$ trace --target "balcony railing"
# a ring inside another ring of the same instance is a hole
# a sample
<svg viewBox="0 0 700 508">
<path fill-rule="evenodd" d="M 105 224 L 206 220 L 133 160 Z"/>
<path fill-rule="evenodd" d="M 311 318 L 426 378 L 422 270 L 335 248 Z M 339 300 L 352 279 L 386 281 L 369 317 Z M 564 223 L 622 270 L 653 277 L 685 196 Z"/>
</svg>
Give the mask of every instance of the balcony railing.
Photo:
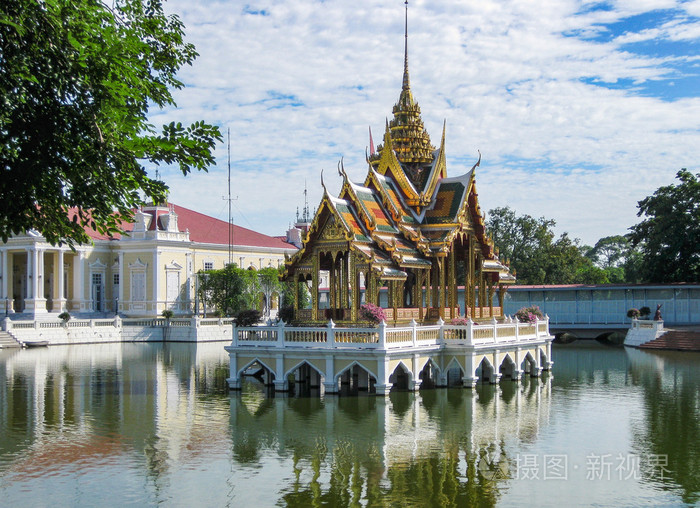
<svg viewBox="0 0 700 508">
<path fill-rule="evenodd" d="M 232 347 L 253 347 L 339 349 L 385 349 L 439 346 L 441 347 L 486 346 L 496 344 L 506 345 L 538 341 L 552 338 L 549 333 L 548 318 L 531 323 L 521 323 L 508 318 L 503 321 L 478 324 L 468 320 L 466 325 L 450 325 L 440 321 L 436 325 L 420 326 L 413 322 L 409 326 L 389 327 L 383 322 L 376 327 L 364 328 L 354 328 L 338 327 L 331 321 L 324 327 L 301 327 L 287 326 L 283 322 L 269 326 L 234 327 Z"/>
</svg>

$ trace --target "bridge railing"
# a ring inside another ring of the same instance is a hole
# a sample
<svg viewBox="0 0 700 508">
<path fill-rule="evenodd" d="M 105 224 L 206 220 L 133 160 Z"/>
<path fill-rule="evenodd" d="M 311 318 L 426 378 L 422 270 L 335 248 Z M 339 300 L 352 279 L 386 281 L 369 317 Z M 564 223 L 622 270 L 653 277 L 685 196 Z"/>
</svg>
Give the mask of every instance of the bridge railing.
<svg viewBox="0 0 700 508">
<path fill-rule="evenodd" d="M 478 324 L 469 320 L 465 325 L 448 325 L 441 321 L 437 325 L 419 326 L 414 320 L 409 326 L 395 327 L 388 327 L 385 322 L 370 328 L 337 327 L 332 320 L 324 327 L 298 327 L 288 326 L 281 321 L 275 325 L 244 327 L 237 327 L 234 322 L 232 347 L 252 346 L 257 347 L 292 348 L 378 349 L 382 350 L 437 346 L 475 346 L 495 344 L 522 343 L 550 337 L 547 319 L 529 323 L 523 323 L 508 318 L 500 322 L 495 319 L 490 323 Z"/>
</svg>

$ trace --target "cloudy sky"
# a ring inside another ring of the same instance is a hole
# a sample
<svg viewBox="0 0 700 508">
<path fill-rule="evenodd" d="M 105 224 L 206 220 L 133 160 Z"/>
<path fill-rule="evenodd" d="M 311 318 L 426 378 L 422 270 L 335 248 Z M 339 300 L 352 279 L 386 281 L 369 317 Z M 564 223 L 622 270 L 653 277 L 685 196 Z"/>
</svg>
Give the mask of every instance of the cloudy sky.
<svg viewBox="0 0 700 508">
<path fill-rule="evenodd" d="M 476 183 L 483 211 L 508 205 L 519 213 L 556 219 L 557 229 L 592 245 L 602 236 L 621 234 L 638 221 L 636 203 L 662 185 L 672 184 L 680 167 L 700 172 L 700 0 L 439 0 L 411 0 L 409 4 L 409 64 L 412 89 L 433 144 L 439 144 L 443 120 L 447 125 L 446 148 L 449 176 L 464 174 L 483 153 Z M 187 87 L 175 93 L 178 109 L 152 113 L 153 123 L 204 120 L 230 130 L 234 223 L 272 235 L 282 235 L 303 203 L 304 184 L 308 184 L 310 207 L 314 208 L 322 197 L 319 176 L 322 168 L 329 191 L 337 193 L 341 183 L 335 169 L 341 156 L 351 180 L 361 181 L 366 173 L 365 151 L 370 127 L 377 143 L 401 89 L 404 43 L 404 4 L 402 0 L 227 0 L 169 0 L 165 9 L 180 15 L 201 57 L 180 74 Z M 160 170 L 171 189 L 171 201 L 226 220 L 227 146 L 218 146 L 216 168 L 186 178 L 173 169 Z"/>
</svg>

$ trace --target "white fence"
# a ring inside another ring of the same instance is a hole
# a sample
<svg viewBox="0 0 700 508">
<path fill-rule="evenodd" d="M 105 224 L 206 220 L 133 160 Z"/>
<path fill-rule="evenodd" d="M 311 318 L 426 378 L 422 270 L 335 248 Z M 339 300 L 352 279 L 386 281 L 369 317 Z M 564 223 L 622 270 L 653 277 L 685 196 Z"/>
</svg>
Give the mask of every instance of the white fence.
<svg viewBox="0 0 700 508">
<path fill-rule="evenodd" d="M 508 318 L 500 323 L 495 320 L 487 324 L 479 324 L 469 321 L 464 326 L 450 325 L 440 322 L 436 325 L 420 326 L 415 323 L 404 327 L 389 327 L 383 322 L 375 328 L 338 328 L 331 320 L 325 327 L 297 327 L 287 326 L 282 322 L 272 326 L 233 327 L 233 347 L 313 348 L 320 349 L 374 349 L 381 350 L 435 346 L 454 347 L 525 343 L 550 339 L 548 318 L 532 323 L 521 323 Z"/>
<path fill-rule="evenodd" d="M 64 322 L 60 320 L 14 321 L 7 318 L 2 322 L 2 329 L 10 334 L 21 343 L 41 341 L 45 341 L 52 345 L 115 342 L 165 341 L 172 342 L 189 342 L 232 341 L 232 319 L 201 318 L 197 317 L 181 319 L 149 318 L 124 318 L 117 317 L 109 319 L 74 319 Z"/>
</svg>

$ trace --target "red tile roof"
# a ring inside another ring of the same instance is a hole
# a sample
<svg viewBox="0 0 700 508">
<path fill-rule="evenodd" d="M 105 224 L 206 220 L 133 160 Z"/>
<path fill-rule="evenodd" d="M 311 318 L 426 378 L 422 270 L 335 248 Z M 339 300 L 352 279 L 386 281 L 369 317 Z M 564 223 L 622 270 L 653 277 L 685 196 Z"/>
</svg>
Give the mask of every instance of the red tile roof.
<svg viewBox="0 0 700 508">
<path fill-rule="evenodd" d="M 178 229 L 183 232 L 189 230 L 190 240 L 194 242 L 222 245 L 228 245 L 228 222 L 173 204 L 168 203 L 167 207 L 172 206 L 178 217 Z M 233 237 L 233 245 L 242 246 L 291 249 L 298 249 L 292 244 L 287 242 L 285 236 L 272 237 L 234 224 Z M 84 227 L 88 236 L 94 240 L 109 240 L 110 238 L 95 231 L 89 227 Z M 133 230 L 134 223 L 122 222 L 122 228 L 128 232 Z M 161 207 L 157 213 L 159 218 L 167 214 L 166 207 Z M 152 219 L 149 230 L 154 230 L 156 221 Z M 112 239 L 121 240 L 121 235 L 115 234 Z M 71 216 L 76 214 L 75 210 L 70 211 Z M 163 227 L 158 220 L 158 228 Z"/>
</svg>

